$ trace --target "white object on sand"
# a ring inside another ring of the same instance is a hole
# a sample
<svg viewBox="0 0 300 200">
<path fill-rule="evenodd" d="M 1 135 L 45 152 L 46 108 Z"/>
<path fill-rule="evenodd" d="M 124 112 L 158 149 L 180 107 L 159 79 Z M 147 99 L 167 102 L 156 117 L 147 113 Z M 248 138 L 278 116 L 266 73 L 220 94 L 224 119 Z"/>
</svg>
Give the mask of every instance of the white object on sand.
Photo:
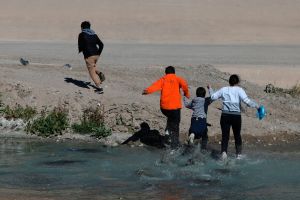
<svg viewBox="0 0 300 200">
<path fill-rule="evenodd" d="M 66 69 L 68 69 L 72 70 L 72 66 L 69 64 L 65 64 L 63 67 Z"/>
</svg>

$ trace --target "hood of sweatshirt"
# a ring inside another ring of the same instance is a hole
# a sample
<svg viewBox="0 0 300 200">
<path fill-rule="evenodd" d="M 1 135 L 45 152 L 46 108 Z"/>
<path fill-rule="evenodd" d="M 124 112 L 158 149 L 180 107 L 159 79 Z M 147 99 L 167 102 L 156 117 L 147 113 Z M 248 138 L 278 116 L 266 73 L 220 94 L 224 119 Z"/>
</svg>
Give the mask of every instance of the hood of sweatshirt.
<svg viewBox="0 0 300 200">
<path fill-rule="evenodd" d="M 95 32 L 91 29 L 82 29 L 82 32 L 87 34 L 90 35 L 95 35 Z"/>
</svg>

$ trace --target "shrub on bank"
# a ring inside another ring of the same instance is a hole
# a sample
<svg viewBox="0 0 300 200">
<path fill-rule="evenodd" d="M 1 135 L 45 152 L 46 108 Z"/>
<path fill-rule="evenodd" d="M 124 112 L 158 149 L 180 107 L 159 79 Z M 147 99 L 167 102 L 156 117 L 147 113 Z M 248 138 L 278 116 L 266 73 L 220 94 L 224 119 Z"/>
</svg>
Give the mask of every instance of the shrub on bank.
<svg viewBox="0 0 300 200">
<path fill-rule="evenodd" d="M 81 118 L 80 123 L 75 123 L 71 126 L 75 133 L 76 132 L 82 134 L 90 134 L 98 138 L 101 138 L 109 136 L 111 134 L 111 130 L 105 126 L 104 119 L 104 109 L 105 108 L 97 106 L 99 107 L 86 109 L 83 111 L 83 115 Z"/>
<path fill-rule="evenodd" d="M 294 86 L 290 89 L 289 90 L 289 94 L 295 97 L 296 96 L 300 96 L 300 84 L 298 84 Z"/>
<path fill-rule="evenodd" d="M 267 93 L 288 94 L 294 97 L 300 96 L 300 84 L 297 84 L 292 87 L 288 89 L 286 89 L 278 87 L 273 86 L 275 85 L 270 84 L 266 85 L 265 92 Z"/>
<path fill-rule="evenodd" d="M 26 122 L 33 118 L 37 113 L 37 111 L 33 108 L 29 106 L 23 107 L 19 105 L 14 106 L 16 107 L 11 107 L 7 105 L 8 106 L 3 106 L 1 103 L 1 108 L 2 106 L 4 107 L 0 109 L 0 113 L 7 119 L 21 119 L 25 121 Z"/>
<path fill-rule="evenodd" d="M 20 105 L 16 105 L 15 107 L 11 107 L 7 105 L 3 105 L 0 98 L 0 114 L 7 119 L 21 119 L 27 123 L 25 130 L 28 133 L 30 133 L 45 137 L 48 137 L 54 135 L 62 134 L 69 126 L 68 111 L 61 107 L 57 107 L 50 111 L 43 110 L 38 116 L 37 110 L 29 106 L 23 107 Z M 94 109 L 92 108 L 85 109 L 81 118 L 80 123 L 76 123 L 72 125 L 72 128 L 75 132 L 83 134 L 89 134 L 95 137 L 100 138 L 106 137 L 111 134 L 111 130 L 105 126 L 104 119 L 104 107 L 98 107 Z"/>
<path fill-rule="evenodd" d="M 63 131 L 67 129 L 69 125 L 68 114 L 67 110 L 63 108 L 57 107 L 50 111 L 51 112 L 42 111 L 40 116 L 32 121 L 29 121 L 27 125 L 25 130 L 29 133 L 35 134 L 41 136 L 47 137 L 53 135 L 62 134 Z"/>
</svg>

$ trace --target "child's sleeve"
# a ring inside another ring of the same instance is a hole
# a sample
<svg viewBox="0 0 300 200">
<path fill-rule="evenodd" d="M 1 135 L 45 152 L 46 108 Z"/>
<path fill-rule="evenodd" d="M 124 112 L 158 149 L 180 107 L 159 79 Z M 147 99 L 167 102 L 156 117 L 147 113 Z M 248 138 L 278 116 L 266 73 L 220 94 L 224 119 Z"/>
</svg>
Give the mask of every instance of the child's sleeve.
<svg viewBox="0 0 300 200">
<path fill-rule="evenodd" d="M 212 100 L 211 96 L 214 92 L 212 88 L 211 87 L 208 89 L 209 93 L 209 97 L 206 97 L 205 100 L 206 104 L 209 105 L 214 101 Z"/>
<path fill-rule="evenodd" d="M 183 98 L 185 107 L 191 109 L 192 109 L 192 101 L 188 100 L 189 99 L 184 96 Z"/>
<path fill-rule="evenodd" d="M 212 97 L 207 97 L 205 98 L 205 102 L 208 106 L 209 105 L 213 102 L 211 98 Z"/>
</svg>

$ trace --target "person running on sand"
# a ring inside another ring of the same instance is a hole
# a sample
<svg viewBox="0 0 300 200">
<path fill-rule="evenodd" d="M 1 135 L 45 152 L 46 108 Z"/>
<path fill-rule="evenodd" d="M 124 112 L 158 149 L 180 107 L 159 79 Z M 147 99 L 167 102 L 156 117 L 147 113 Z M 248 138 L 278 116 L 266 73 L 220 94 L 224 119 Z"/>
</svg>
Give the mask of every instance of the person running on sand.
<svg viewBox="0 0 300 200">
<path fill-rule="evenodd" d="M 157 91 L 161 91 L 160 104 L 161 112 L 167 117 L 166 134 L 170 136 L 171 142 L 171 148 L 174 149 L 179 146 L 179 127 L 181 115 L 181 110 L 182 106 L 180 89 L 182 89 L 185 97 L 189 98 L 190 96 L 187 82 L 183 79 L 175 74 L 175 68 L 172 66 L 168 66 L 165 70 L 165 75 L 155 82 L 149 87 L 143 91 L 143 95 L 150 94 Z"/>
<path fill-rule="evenodd" d="M 103 89 L 99 86 L 104 80 L 105 79 L 104 74 L 96 69 L 96 64 L 102 52 L 104 46 L 102 42 L 97 35 L 92 29 L 90 29 L 91 25 L 89 21 L 85 21 L 81 23 L 81 32 L 78 37 L 78 47 L 79 53 L 83 53 L 84 57 L 90 76 L 95 84 L 96 86 L 96 92 L 103 93 Z"/>
<path fill-rule="evenodd" d="M 208 97 L 205 98 L 206 92 L 205 88 L 201 87 L 198 87 L 196 91 L 196 96 L 198 97 L 193 98 L 191 102 L 186 98 L 184 96 L 184 101 L 185 107 L 186 107 L 193 110 L 193 113 L 191 119 L 191 123 L 189 131 L 189 144 L 193 144 L 194 143 L 194 139 L 198 139 L 202 138 L 201 145 L 201 149 L 206 149 L 207 147 L 208 138 L 207 131 L 208 133 L 207 126 L 207 115 L 208 107 L 211 103 L 211 99 L 212 98 Z"/>
<path fill-rule="evenodd" d="M 241 102 L 243 102 L 249 106 L 258 109 L 259 107 L 257 103 L 252 100 L 250 100 L 244 90 L 237 85 L 240 83 L 239 75 L 234 74 L 229 77 L 229 85 L 231 86 L 224 87 L 219 90 L 214 92 L 210 85 L 207 86 L 210 91 L 212 101 L 213 100 L 222 99 L 223 105 L 221 117 L 220 122 L 222 134 L 221 151 L 221 159 L 223 160 L 227 159 L 227 151 L 230 133 L 231 126 L 233 131 L 235 142 L 236 155 L 238 159 L 242 158 L 242 149 L 241 126 Z"/>
</svg>

